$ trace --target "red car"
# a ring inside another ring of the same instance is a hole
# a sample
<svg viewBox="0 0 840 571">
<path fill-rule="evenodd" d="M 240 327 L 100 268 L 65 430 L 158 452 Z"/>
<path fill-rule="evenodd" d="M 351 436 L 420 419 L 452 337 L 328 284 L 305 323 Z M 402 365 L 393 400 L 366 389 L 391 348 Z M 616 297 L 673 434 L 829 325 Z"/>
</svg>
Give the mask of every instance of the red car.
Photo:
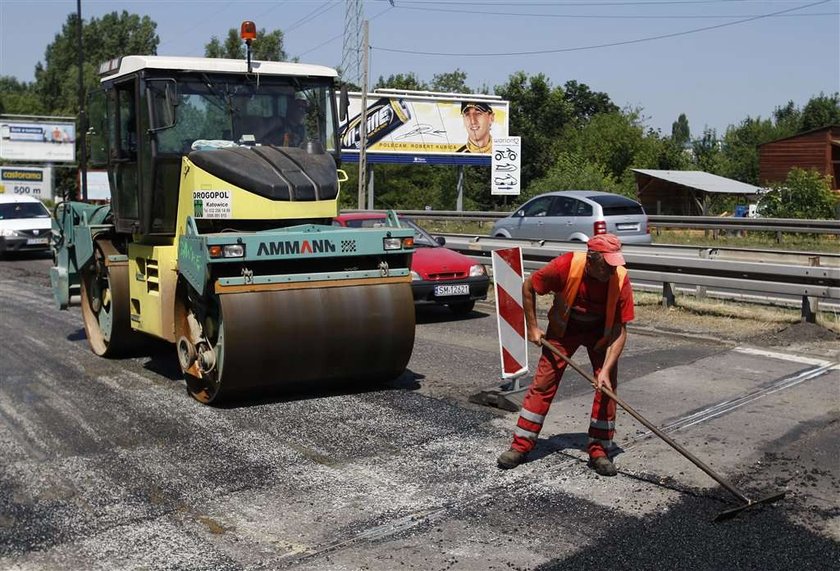
<svg viewBox="0 0 840 571">
<path fill-rule="evenodd" d="M 466 256 L 444 247 L 445 237 L 433 237 L 427 232 L 408 219 L 400 217 L 400 224 L 413 228 L 415 233 L 415 251 L 412 257 L 411 267 L 413 296 L 416 304 L 438 304 L 445 305 L 456 314 L 466 314 L 472 311 L 476 300 L 485 300 L 490 282 L 484 264 L 476 263 Z M 334 220 L 335 225 L 350 227 L 373 227 L 384 223 L 386 214 L 377 212 L 344 213 Z"/>
</svg>

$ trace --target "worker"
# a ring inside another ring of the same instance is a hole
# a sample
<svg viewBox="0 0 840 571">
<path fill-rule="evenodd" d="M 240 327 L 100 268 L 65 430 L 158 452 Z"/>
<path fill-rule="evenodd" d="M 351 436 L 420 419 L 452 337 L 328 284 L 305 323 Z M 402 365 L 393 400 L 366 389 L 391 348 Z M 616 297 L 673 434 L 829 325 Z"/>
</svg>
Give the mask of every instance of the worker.
<svg viewBox="0 0 840 571">
<path fill-rule="evenodd" d="M 557 257 L 524 280 L 522 291 L 528 341 L 539 345 L 550 343 L 565 355 L 571 357 L 580 346 L 586 347 L 597 383 L 591 412 L 587 449 L 590 467 L 602 476 L 615 476 L 616 469 L 609 456 L 615 429 L 616 402 L 601 392 L 600 387 L 605 386 L 615 391 L 617 387 L 617 365 L 626 341 L 626 324 L 634 319 L 633 292 L 625 267 L 619 238 L 611 234 L 602 234 L 589 239 L 586 252 L 570 252 Z M 544 348 L 536 372 L 523 402 L 510 449 L 498 456 L 497 465 L 503 469 L 514 468 L 525 461 L 528 453 L 533 449 L 566 367 L 566 362 Z M 547 333 L 540 328 L 536 316 L 536 295 L 544 295 L 554 293 L 554 302 L 549 311 Z"/>
<path fill-rule="evenodd" d="M 285 132 L 283 140 L 283 146 L 292 147 L 300 146 L 304 142 L 306 138 L 305 120 L 308 109 L 308 102 L 304 93 L 297 93 L 290 105 L 286 115 Z"/>
</svg>

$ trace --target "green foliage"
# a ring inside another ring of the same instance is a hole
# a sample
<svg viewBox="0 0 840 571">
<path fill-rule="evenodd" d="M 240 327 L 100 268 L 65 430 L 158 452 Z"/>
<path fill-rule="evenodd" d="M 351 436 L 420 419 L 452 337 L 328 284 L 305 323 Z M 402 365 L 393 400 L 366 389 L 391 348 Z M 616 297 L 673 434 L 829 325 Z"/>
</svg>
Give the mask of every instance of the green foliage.
<svg viewBox="0 0 840 571">
<path fill-rule="evenodd" d="M 382 88 L 386 88 L 410 90 L 429 90 L 429 86 L 418 78 L 414 72 L 409 72 L 405 74 L 390 75 L 387 79 L 380 76 L 373 89 Z"/>
<path fill-rule="evenodd" d="M 275 30 L 269 33 L 263 28 L 258 31 L 252 43 L 252 60 L 259 61 L 287 61 L 287 55 L 284 50 L 284 36 L 282 30 Z M 212 36 L 210 42 L 205 45 L 205 57 L 211 58 L 246 59 L 246 47 L 237 29 L 231 27 L 222 43 L 217 36 Z"/>
<path fill-rule="evenodd" d="M 542 177 L 552 165 L 556 155 L 554 147 L 563 129 L 573 116 L 574 108 L 565 98 L 562 88 L 553 87 L 544 73 L 529 77 L 525 72 L 520 71 L 511 75 L 507 83 L 495 88 L 495 93 L 510 102 L 509 133 L 522 136 L 522 156 L 527 158 L 522 163 L 520 182 L 523 188 L 527 188 L 531 181 Z"/>
<path fill-rule="evenodd" d="M 84 73 L 84 83 L 86 91 L 94 89 L 99 85 L 98 69 L 100 63 L 125 55 L 155 55 L 160 40 L 155 32 L 157 25 L 147 16 L 142 17 L 123 11 L 122 13 L 112 12 L 100 18 L 92 18 L 82 26 L 82 38 L 85 56 Z M 76 14 L 70 14 L 61 31 L 47 47 L 43 65 L 39 62 L 35 67 L 35 91 L 38 95 L 43 112 L 52 115 L 75 115 L 79 108 L 78 78 L 77 23 Z"/>
<path fill-rule="evenodd" d="M 615 177 L 608 172 L 607 168 L 600 164 L 577 154 L 562 151 L 554 164 L 544 176 L 534 181 L 520 198 L 521 203 L 536 195 L 551 191 L 566 190 L 599 190 L 607 192 L 621 193 L 622 189 Z"/>
<path fill-rule="evenodd" d="M 125 55 L 154 55 L 160 40 L 155 31 L 156 23 L 146 16 L 140 16 L 123 11 L 104 15 L 101 19 L 93 18 L 83 25 L 82 35 L 84 48 L 84 84 L 87 92 L 98 87 L 98 67 L 100 63 Z M 45 64 L 37 63 L 35 71 L 35 90 L 40 100 L 39 108 L 45 113 L 53 115 L 75 115 L 78 110 L 78 80 L 77 17 L 75 13 L 69 15 L 61 31 L 47 47 L 45 54 Z"/>
<path fill-rule="evenodd" d="M 449 93 L 467 93 L 471 91 L 466 83 L 467 73 L 459 69 L 454 70 L 456 71 L 434 75 L 430 85 L 431 90 L 434 91 Z"/>
<path fill-rule="evenodd" d="M 836 124 L 840 124 L 840 94 L 836 91 L 833 95 L 827 96 L 821 92 L 819 96 L 811 98 L 802 111 L 800 130 L 801 132 Z"/>
<path fill-rule="evenodd" d="M 789 173 L 785 182 L 772 185 L 771 189 L 760 198 L 759 205 L 761 216 L 779 218 L 820 219 L 832 219 L 839 200 L 831 189 L 831 178 L 822 175 L 814 169 L 806 170 L 799 168 L 794 168 Z"/>
<path fill-rule="evenodd" d="M 16 78 L 9 76 L 0 76 L 0 114 L 27 114 L 34 115 L 45 114 L 37 94 L 33 83 L 19 82 Z"/>
<path fill-rule="evenodd" d="M 671 140 L 676 144 L 681 147 L 690 142 L 690 129 L 688 120 L 685 114 L 683 112 L 672 125 Z"/>
</svg>

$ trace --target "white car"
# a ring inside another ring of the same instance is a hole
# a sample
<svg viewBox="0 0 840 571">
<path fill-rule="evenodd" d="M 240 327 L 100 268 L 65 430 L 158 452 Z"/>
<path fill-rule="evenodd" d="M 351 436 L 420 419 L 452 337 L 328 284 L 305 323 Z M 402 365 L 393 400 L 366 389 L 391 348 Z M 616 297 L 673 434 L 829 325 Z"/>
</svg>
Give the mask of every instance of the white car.
<svg viewBox="0 0 840 571">
<path fill-rule="evenodd" d="M 50 213 L 40 200 L 29 196 L 4 194 L 0 194 L 0 255 L 10 252 L 47 252 L 51 249 L 52 219 Z"/>
</svg>

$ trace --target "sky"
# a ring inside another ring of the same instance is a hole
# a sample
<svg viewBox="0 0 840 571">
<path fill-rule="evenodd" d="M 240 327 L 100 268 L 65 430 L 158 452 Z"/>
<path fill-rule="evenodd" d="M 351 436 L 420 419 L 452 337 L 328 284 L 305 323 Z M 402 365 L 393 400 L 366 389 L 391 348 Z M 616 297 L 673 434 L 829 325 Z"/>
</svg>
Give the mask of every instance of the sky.
<svg viewBox="0 0 840 571">
<path fill-rule="evenodd" d="M 513 72 L 523 71 L 530 76 L 543 73 L 554 86 L 573 80 L 605 93 L 620 107 L 640 109 L 646 125 L 668 135 L 679 114 L 686 113 L 693 137 L 701 135 L 705 127 L 722 132 L 749 117 L 770 117 L 774 109 L 792 100 L 800 109 L 812 96 L 840 92 L 840 0 L 610 0 L 474 1 L 392 0 L 364 0 L 362 17 L 369 22 L 371 86 L 380 76 L 412 72 L 425 82 L 435 75 L 460 69 L 467 74 L 467 85 L 476 92 L 506 83 Z M 213 35 L 223 39 L 230 28 L 238 28 L 242 20 L 253 20 L 259 28 L 284 30 L 286 53 L 301 62 L 341 67 L 348 5 L 344 0 L 80 0 L 83 20 L 122 10 L 150 17 L 157 25 L 159 55 L 203 56 L 205 45 Z M 36 65 L 77 4 L 75 0 L 0 0 L 0 74 L 32 82 Z"/>
</svg>

